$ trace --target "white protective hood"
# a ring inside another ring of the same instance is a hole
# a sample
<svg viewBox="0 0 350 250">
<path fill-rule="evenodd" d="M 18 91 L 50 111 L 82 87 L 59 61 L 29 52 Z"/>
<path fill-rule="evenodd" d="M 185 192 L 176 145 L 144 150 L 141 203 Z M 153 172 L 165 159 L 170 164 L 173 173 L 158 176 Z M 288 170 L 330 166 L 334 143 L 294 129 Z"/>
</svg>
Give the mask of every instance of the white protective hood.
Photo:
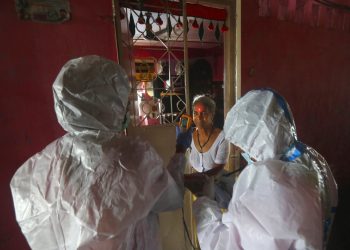
<svg viewBox="0 0 350 250">
<path fill-rule="evenodd" d="M 70 133 L 75 135 L 103 133 L 113 133 L 120 132 L 123 128 L 123 122 L 127 105 L 130 88 L 129 82 L 127 76 L 122 68 L 115 63 L 97 56 L 88 56 L 69 61 L 62 69 L 58 75 L 53 85 L 53 89 L 55 104 L 55 109 L 58 121 L 65 130 Z"/>
<path fill-rule="evenodd" d="M 121 137 L 116 134 L 123 126 L 130 88 L 126 75 L 120 66 L 112 61 L 96 56 L 88 56 L 69 61 L 62 69 L 54 84 L 55 108 L 59 122 L 68 133 L 50 144 L 41 152 L 28 159 L 18 170 L 10 182 L 17 220 L 31 248 L 40 250 L 59 249 L 121 249 L 161 249 L 158 232 L 157 212 L 182 207 L 182 190 L 164 167 L 161 158 L 148 143 L 140 139 Z M 185 165 L 185 158 L 175 154 L 168 169 L 177 177 Z"/>
<path fill-rule="evenodd" d="M 332 211 L 337 203 L 337 194 L 335 181 L 325 160 L 314 150 L 298 141 L 293 117 L 289 107 L 283 97 L 270 90 L 253 90 L 244 95 L 229 112 L 226 118 L 224 128 L 226 139 L 250 155 L 256 162 L 246 167 L 239 176 L 233 189 L 233 193 L 227 213 L 222 214 L 218 208 L 216 203 L 205 197 L 200 198 L 195 202 L 194 211 L 197 221 L 198 238 L 202 250 L 245 249 L 249 250 L 260 249 L 324 249 L 332 220 Z"/>
<path fill-rule="evenodd" d="M 273 92 L 269 91 L 250 91 L 243 97 L 237 103 L 228 113 L 225 122 L 224 128 L 226 140 L 239 147 L 244 151 L 250 154 L 250 156 L 258 161 L 269 159 L 279 159 L 281 155 L 285 153 L 290 144 L 296 139 L 296 135 L 294 121 L 287 102 L 282 105 L 281 99 L 277 99 Z"/>
</svg>

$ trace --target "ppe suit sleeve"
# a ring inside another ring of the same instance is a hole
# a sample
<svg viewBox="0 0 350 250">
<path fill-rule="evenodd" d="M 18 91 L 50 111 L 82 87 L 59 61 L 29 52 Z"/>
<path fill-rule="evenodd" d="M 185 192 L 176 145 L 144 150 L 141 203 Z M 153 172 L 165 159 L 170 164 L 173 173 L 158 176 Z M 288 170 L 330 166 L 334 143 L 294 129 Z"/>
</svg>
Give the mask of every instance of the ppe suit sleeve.
<svg viewBox="0 0 350 250">
<path fill-rule="evenodd" d="M 12 179 L 10 184 L 15 210 L 17 220 L 23 233 L 32 249 L 39 249 L 46 245 L 48 247 L 53 240 L 49 236 L 55 235 L 58 237 L 62 234 L 55 232 L 56 228 L 56 224 L 50 216 L 52 208 L 56 205 L 56 198 L 58 190 L 57 186 L 60 185 L 56 182 L 52 182 L 48 185 L 47 181 L 53 176 L 58 176 L 60 170 L 57 168 L 51 167 L 56 165 L 57 158 L 52 156 L 57 149 L 55 145 L 57 141 L 47 146 L 42 152 L 38 153 L 26 161 L 17 171 Z M 41 237 L 40 241 L 36 240 L 38 237 L 46 235 L 45 237 Z"/>
<path fill-rule="evenodd" d="M 184 188 L 184 183 L 183 178 L 186 161 L 185 155 L 181 153 L 182 154 L 175 154 L 170 160 L 167 169 L 169 174 L 169 184 L 166 189 L 158 200 L 151 211 L 155 212 L 159 212 L 173 210 L 180 208 L 183 204 Z"/>
<path fill-rule="evenodd" d="M 248 166 L 239 178 L 233 192 L 233 200 L 230 204 L 229 209 L 229 213 L 233 216 L 232 220 L 238 231 L 243 249 L 255 249 L 259 248 L 264 249 L 322 249 L 322 222 L 321 207 L 317 187 L 312 176 L 303 165 L 270 160 Z"/>
<path fill-rule="evenodd" d="M 220 209 L 217 204 L 217 202 L 205 196 L 202 196 L 195 201 L 193 206 L 193 210 L 196 218 L 197 224 L 197 228 L 200 229 L 204 228 L 203 229 L 207 226 L 211 224 L 221 223 L 222 213 Z"/>
<path fill-rule="evenodd" d="M 239 245 L 239 234 L 238 234 L 234 224 L 230 222 L 226 223 L 222 220 L 222 214 L 221 210 L 218 205 L 217 202 L 205 196 L 204 196 L 197 199 L 194 204 L 193 210 L 197 224 L 197 231 L 198 239 L 200 246 L 202 250 L 223 250 L 242 249 Z"/>
<path fill-rule="evenodd" d="M 235 184 L 228 211 L 222 215 L 221 221 L 213 202 L 197 202 L 195 212 L 198 225 L 198 238 L 202 249 L 269 249 L 273 250 L 284 249 L 322 249 L 322 222 L 320 202 L 317 191 L 312 180 L 306 171 L 300 166 L 295 166 L 277 161 L 270 161 L 268 166 L 261 164 L 257 166 L 251 165 L 243 171 Z M 221 246 L 223 241 L 231 247 Z"/>
</svg>

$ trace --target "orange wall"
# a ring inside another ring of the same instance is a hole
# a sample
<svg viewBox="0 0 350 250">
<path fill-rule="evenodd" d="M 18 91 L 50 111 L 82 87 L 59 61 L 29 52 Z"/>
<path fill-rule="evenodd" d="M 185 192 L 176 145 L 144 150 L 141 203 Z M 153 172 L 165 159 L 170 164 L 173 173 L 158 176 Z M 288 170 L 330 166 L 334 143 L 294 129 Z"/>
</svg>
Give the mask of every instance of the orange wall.
<svg viewBox="0 0 350 250">
<path fill-rule="evenodd" d="M 338 182 L 344 184 L 350 180 L 350 170 L 346 157 L 350 149 L 350 72 L 349 68 L 350 58 L 350 31 L 342 31 L 323 28 L 313 28 L 307 24 L 297 24 L 293 22 L 279 21 L 274 17 L 258 17 L 258 1 L 244 1 L 242 8 L 242 90 L 243 94 L 252 88 L 263 87 L 272 87 L 285 96 L 291 107 L 296 123 L 297 130 L 300 140 L 313 147 L 323 155 L 331 166 Z"/>
<path fill-rule="evenodd" d="M 0 81 L 1 85 L 0 96 L 0 157 L 1 161 L 0 190 L 1 209 L 0 236 L 0 249 L 29 249 L 16 222 L 9 187 L 10 180 L 18 167 L 29 157 L 42 149 L 53 140 L 62 135 L 63 131 L 57 123 L 53 107 L 52 84 L 56 76 L 63 65 L 69 59 L 88 54 L 97 54 L 112 59 L 116 59 L 116 54 L 112 18 L 111 1 L 107 0 L 100 1 L 84 0 L 78 0 L 70 1 L 72 14 L 72 20 L 63 24 L 45 24 L 18 20 L 15 9 L 15 1 L 6 0 L 1 2 L 0 15 Z"/>
</svg>

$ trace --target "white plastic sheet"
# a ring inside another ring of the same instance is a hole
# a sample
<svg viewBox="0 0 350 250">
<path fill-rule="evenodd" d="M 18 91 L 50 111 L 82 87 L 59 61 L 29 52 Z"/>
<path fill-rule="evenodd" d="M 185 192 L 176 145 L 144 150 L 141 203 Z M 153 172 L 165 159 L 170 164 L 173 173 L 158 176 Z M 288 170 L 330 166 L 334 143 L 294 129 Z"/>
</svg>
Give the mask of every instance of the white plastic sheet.
<svg viewBox="0 0 350 250">
<path fill-rule="evenodd" d="M 25 162 L 18 170 L 11 181 L 11 189 L 15 206 L 16 218 L 31 248 L 44 250 L 55 249 L 161 249 L 158 232 L 157 212 L 181 207 L 183 194 L 180 177 L 186 161 L 182 155 L 175 155 L 170 162 L 169 170 L 178 182 L 177 184 L 164 167 L 161 159 L 149 143 L 142 140 L 123 137 L 116 134 L 123 129 L 130 87 L 125 74 L 119 65 L 109 60 L 96 56 L 88 56 L 69 61 L 62 69 L 54 84 L 55 108 L 59 122 L 68 133 L 50 144 L 42 152 L 38 153 Z"/>
<path fill-rule="evenodd" d="M 222 214 L 216 203 L 206 197 L 199 198 L 194 204 L 194 212 L 196 217 L 199 242 L 202 250 L 247 249 L 325 249 L 326 240 L 329 233 L 332 220 L 332 212 L 337 204 L 337 195 L 336 184 L 326 161 L 314 150 L 298 141 L 294 121 L 288 105 L 282 97 L 270 90 L 255 90 L 249 92 L 237 102 L 227 115 L 224 128 L 226 139 L 249 154 L 256 162 L 246 167 L 240 175 L 233 189 L 233 195 L 227 212 Z"/>
</svg>

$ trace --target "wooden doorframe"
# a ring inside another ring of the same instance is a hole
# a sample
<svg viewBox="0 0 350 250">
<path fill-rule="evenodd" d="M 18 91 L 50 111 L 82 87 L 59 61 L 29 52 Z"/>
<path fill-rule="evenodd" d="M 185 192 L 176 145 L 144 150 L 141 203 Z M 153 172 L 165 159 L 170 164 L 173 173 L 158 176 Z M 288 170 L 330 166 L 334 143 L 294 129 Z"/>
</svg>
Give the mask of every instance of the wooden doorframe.
<svg viewBox="0 0 350 250">
<path fill-rule="evenodd" d="M 224 33 L 224 116 L 226 117 L 227 113 L 236 102 L 241 95 L 241 6 L 242 0 L 188 0 L 183 2 L 202 4 L 219 8 L 225 8 L 227 12 L 227 17 L 226 24 L 229 28 L 227 32 Z M 119 10 L 120 8 L 118 0 L 112 0 L 113 6 L 113 14 L 114 20 L 116 45 L 118 56 L 118 62 L 126 68 L 128 72 L 133 72 L 132 64 L 130 62 L 130 55 L 126 55 L 123 49 L 122 35 Z M 231 151 L 227 168 L 230 170 L 234 169 L 240 159 L 232 149 Z M 188 90 L 188 63 L 185 62 L 185 81 L 187 92 Z M 186 108 L 188 113 L 189 108 L 188 97 L 186 99 L 187 106 Z M 187 58 L 188 53 L 186 47 L 185 50 L 185 58 Z M 185 39 L 185 48 L 187 42 Z M 132 79 L 132 75 L 130 75 L 130 79 Z"/>
<path fill-rule="evenodd" d="M 224 33 L 224 110 L 225 118 L 227 113 L 241 95 L 241 0 L 199 0 L 200 4 L 206 4 L 210 5 L 214 7 L 225 8 L 227 12 L 227 17 L 226 24 L 230 30 Z M 194 1 L 197 3 L 199 1 Z"/>
<path fill-rule="evenodd" d="M 200 3 L 206 3 L 210 5 L 220 7 L 220 8 L 224 7 L 227 12 L 227 17 L 226 24 L 230 30 L 224 33 L 224 118 L 232 107 L 241 96 L 241 0 L 201 0 Z M 231 147 L 230 150 L 229 159 L 225 169 L 232 171 L 238 168 L 240 159 L 238 152 Z"/>
</svg>

